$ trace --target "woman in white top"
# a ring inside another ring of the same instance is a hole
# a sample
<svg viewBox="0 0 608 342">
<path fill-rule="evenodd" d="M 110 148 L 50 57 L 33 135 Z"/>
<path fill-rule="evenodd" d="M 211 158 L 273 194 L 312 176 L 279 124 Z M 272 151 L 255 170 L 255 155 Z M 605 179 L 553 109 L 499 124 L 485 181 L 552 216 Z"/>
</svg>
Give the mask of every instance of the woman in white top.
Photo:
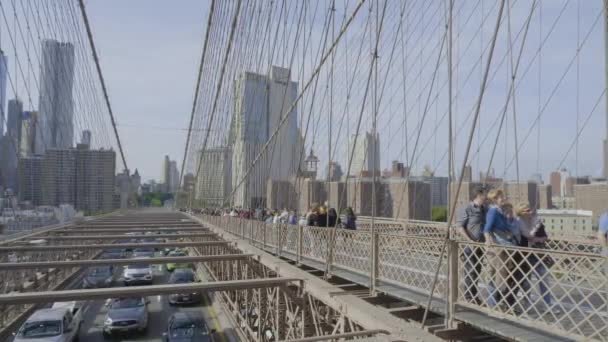
<svg viewBox="0 0 608 342">
<path fill-rule="evenodd" d="M 543 248 L 547 239 L 542 222 L 536 215 L 535 211 L 531 209 L 528 204 L 520 204 L 516 210 L 517 216 L 517 222 L 521 236 L 521 247 Z M 534 253 L 525 253 L 525 259 L 520 263 L 521 277 L 529 278 L 533 275 L 537 280 L 539 288 L 539 293 L 546 305 L 551 305 L 552 299 L 547 286 L 549 275 L 548 269 L 551 265 L 548 264 L 550 258 L 543 257 L 543 253 L 536 252 Z M 522 286 L 527 289 L 525 294 L 531 303 L 537 302 L 530 298 L 530 280 L 522 280 Z"/>
</svg>

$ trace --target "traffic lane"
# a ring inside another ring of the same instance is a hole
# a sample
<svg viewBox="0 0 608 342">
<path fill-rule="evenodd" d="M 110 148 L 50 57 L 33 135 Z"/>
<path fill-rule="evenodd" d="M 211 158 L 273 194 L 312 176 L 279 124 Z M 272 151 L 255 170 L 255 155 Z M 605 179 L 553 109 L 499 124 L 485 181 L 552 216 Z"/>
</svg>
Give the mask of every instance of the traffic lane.
<svg viewBox="0 0 608 342">
<path fill-rule="evenodd" d="M 148 305 L 149 316 L 148 325 L 148 329 L 145 334 L 133 334 L 120 336 L 116 336 L 113 340 L 128 341 L 162 341 L 162 335 L 166 330 L 168 318 L 174 313 L 179 311 L 183 312 L 185 311 L 202 312 L 205 319 L 210 329 L 214 329 L 221 333 L 216 334 L 216 340 L 229 342 L 238 341 L 238 337 L 229 323 L 230 321 L 218 303 L 212 303 L 205 295 L 203 302 L 197 305 L 183 306 L 173 306 L 169 304 L 167 296 L 153 296 L 147 298 L 150 302 Z M 81 330 L 80 337 L 81 341 L 105 341 L 102 332 L 104 322 L 107 309 L 105 306 L 105 301 L 91 301 L 83 310 L 84 316 L 84 320 Z M 154 284 L 167 284 L 170 274 L 166 270 L 164 265 L 154 265 Z M 122 267 L 116 267 L 117 280 L 122 273 Z M 121 282 L 116 282 L 115 287 L 123 286 Z"/>
<path fill-rule="evenodd" d="M 149 314 L 148 319 L 148 328 L 145 334 L 137 334 L 137 333 L 121 336 L 116 336 L 114 340 L 127 341 L 151 341 L 158 342 L 162 341 L 162 333 L 166 330 L 167 321 L 171 314 L 179 310 L 179 308 L 170 306 L 164 296 L 153 296 L 148 298 L 149 302 L 148 307 Z M 83 341 L 90 341 L 94 342 L 101 341 L 105 341 L 102 332 L 107 308 L 105 305 L 105 300 L 90 302 L 86 310 L 83 324 L 81 328 L 80 339 Z M 166 284 L 168 280 L 169 276 L 162 265 L 154 265 L 154 284 Z M 117 281 L 115 287 L 123 286 L 123 283 Z"/>
</svg>

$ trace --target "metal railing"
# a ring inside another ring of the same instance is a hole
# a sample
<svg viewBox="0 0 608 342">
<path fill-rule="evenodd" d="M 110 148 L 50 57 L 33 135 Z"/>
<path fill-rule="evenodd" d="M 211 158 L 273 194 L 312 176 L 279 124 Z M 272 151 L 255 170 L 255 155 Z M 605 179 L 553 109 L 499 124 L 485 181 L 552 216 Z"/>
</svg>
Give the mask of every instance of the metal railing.
<svg viewBox="0 0 608 342">
<path fill-rule="evenodd" d="M 579 340 L 608 341 L 608 258 L 599 254 L 598 245 L 592 241 L 575 241 L 553 240 L 546 249 L 493 246 L 452 239 L 442 262 L 434 295 L 436 302 L 447 300 L 448 314 L 454 320 L 462 310 L 471 310 L 520 325 Z M 248 240 L 258 247 L 294 260 L 299 263 L 325 264 L 327 272 L 347 271 L 370 283 L 393 285 L 429 296 L 445 235 L 445 226 L 429 225 L 423 222 L 403 223 L 400 231 L 395 232 L 398 227 L 379 226 L 374 240 L 368 229 L 355 230 L 293 226 L 227 217 L 201 216 L 203 221 Z M 377 250 L 377 257 L 372 257 L 372 250 Z M 378 270 L 373 278 L 372 268 Z M 378 244 L 375 249 L 371 248 L 372 243 Z M 448 265 L 452 265 L 454 270 L 450 272 Z"/>
</svg>

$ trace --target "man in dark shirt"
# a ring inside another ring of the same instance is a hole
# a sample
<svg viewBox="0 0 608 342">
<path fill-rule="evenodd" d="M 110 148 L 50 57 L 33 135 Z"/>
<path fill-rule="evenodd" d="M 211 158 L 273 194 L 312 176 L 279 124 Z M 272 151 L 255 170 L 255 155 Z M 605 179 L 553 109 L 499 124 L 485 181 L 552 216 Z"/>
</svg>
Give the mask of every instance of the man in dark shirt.
<svg viewBox="0 0 608 342">
<path fill-rule="evenodd" d="M 486 194 L 484 188 L 478 188 L 475 191 L 473 200 L 464 210 L 458 225 L 458 229 L 461 235 L 467 240 L 473 242 L 484 242 L 483 229 L 487 211 L 485 204 L 486 200 Z M 465 300 L 480 304 L 481 302 L 478 296 L 478 281 L 482 268 L 482 264 L 483 250 L 481 246 L 465 247 L 463 256 L 464 261 Z"/>
</svg>

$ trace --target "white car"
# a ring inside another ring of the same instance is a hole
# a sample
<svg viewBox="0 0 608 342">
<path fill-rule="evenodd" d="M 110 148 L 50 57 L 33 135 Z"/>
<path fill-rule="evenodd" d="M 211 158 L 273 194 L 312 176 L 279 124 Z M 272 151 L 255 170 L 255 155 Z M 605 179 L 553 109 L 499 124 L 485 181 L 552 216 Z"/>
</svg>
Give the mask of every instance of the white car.
<svg viewBox="0 0 608 342">
<path fill-rule="evenodd" d="M 14 342 L 70 342 L 78 340 L 81 321 L 75 320 L 69 307 L 60 307 L 58 308 L 50 308 L 37 310 L 26 321 L 15 335 Z"/>
<path fill-rule="evenodd" d="M 143 284 L 153 284 L 153 271 L 151 265 L 147 264 L 132 264 L 124 268 L 123 275 L 123 279 L 125 286 Z"/>
</svg>

